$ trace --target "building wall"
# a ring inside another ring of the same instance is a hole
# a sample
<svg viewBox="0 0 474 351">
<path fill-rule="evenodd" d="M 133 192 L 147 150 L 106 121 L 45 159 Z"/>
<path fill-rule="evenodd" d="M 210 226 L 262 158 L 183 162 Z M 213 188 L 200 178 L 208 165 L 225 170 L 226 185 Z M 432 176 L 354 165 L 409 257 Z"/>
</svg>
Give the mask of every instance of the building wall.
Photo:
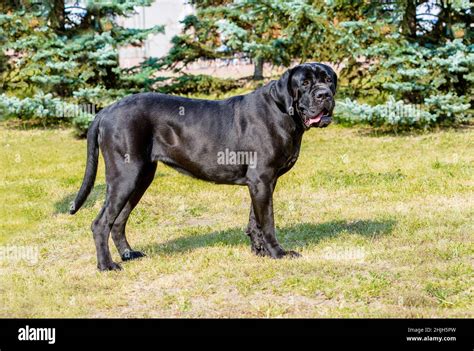
<svg viewBox="0 0 474 351">
<path fill-rule="evenodd" d="M 150 7 L 137 7 L 137 14 L 126 18 L 120 18 L 118 22 L 125 27 L 136 28 L 149 28 L 156 25 L 164 25 L 165 29 L 165 34 L 157 34 L 150 37 L 141 48 L 133 47 L 124 47 L 119 50 L 120 65 L 123 67 L 129 67 L 139 64 L 144 58 L 151 57 L 161 57 L 167 54 L 172 45 L 171 44 L 172 37 L 180 33 L 182 26 L 180 22 L 188 15 L 194 13 L 194 8 L 184 0 L 156 0 Z"/>
<path fill-rule="evenodd" d="M 195 12 L 194 8 L 185 0 L 156 0 L 150 7 L 137 7 L 137 13 L 130 17 L 118 19 L 119 24 L 131 28 L 149 28 L 155 25 L 165 25 L 165 34 L 157 34 L 150 37 L 142 47 L 124 47 L 119 50 L 120 67 L 131 67 L 137 65 L 146 58 L 151 57 L 161 57 L 167 54 L 171 46 L 171 39 L 182 31 L 183 26 L 180 22 L 188 15 Z M 199 60 L 188 65 L 183 72 L 194 74 L 206 74 L 223 78 L 235 78 L 248 77 L 253 75 L 254 66 L 248 58 L 236 58 L 232 59 L 212 60 Z M 264 64 L 264 75 L 267 76 L 278 74 L 282 71 L 282 67 L 274 67 L 269 64 Z M 173 72 L 162 72 L 169 76 L 175 75 Z"/>
</svg>

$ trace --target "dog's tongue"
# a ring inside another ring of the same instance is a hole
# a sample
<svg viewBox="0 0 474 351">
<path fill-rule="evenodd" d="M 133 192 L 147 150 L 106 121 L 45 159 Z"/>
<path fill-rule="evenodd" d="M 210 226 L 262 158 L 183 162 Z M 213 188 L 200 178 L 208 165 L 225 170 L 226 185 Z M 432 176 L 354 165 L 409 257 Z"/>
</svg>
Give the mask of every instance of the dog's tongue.
<svg viewBox="0 0 474 351">
<path fill-rule="evenodd" d="M 323 115 L 323 112 L 319 113 L 318 115 L 307 120 L 306 121 L 305 123 L 308 127 L 309 126 L 314 123 L 318 123 L 321 119 Z"/>
</svg>

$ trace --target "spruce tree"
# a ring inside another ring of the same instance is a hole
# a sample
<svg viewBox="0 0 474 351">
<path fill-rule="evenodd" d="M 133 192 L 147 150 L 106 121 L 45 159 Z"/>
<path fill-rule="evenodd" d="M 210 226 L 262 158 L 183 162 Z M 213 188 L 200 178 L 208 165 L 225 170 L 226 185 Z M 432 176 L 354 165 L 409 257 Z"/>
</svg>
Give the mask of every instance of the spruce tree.
<svg viewBox="0 0 474 351">
<path fill-rule="evenodd" d="M 55 120 L 57 111 L 42 109 L 42 114 L 32 108 L 39 101 L 45 104 L 48 99 L 55 107 L 59 100 L 66 104 L 75 104 L 84 103 L 95 104 L 99 108 L 128 93 L 146 89 L 148 77 L 139 76 L 141 72 L 122 69 L 118 61 L 118 47 L 129 45 L 141 45 L 149 34 L 163 32 L 163 26 L 157 26 L 147 29 L 125 28 L 117 24 L 116 17 L 134 14 L 134 6 L 148 6 L 152 0 L 90 1 L 73 3 L 55 0 L 45 1 L 10 1 L 2 4 L 0 19 L 0 40 L 2 57 L 0 55 L 0 88 L 2 93 L 3 117 L 16 114 L 22 118 L 47 118 Z M 79 113 L 75 121 L 80 130 L 85 130 L 92 116 L 86 113 Z"/>
</svg>

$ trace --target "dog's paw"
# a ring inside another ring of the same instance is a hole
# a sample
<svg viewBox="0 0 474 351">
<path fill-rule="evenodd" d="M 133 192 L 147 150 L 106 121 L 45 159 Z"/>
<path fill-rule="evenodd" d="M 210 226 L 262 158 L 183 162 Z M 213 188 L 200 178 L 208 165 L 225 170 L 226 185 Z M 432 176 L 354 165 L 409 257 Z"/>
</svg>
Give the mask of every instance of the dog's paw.
<svg viewBox="0 0 474 351">
<path fill-rule="evenodd" d="M 146 256 L 145 254 L 139 251 L 135 251 L 127 250 L 121 256 L 121 257 L 123 261 L 127 261 L 141 258 Z"/>
<path fill-rule="evenodd" d="M 117 271 L 122 270 L 122 267 L 118 264 L 114 262 L 107 262 L 109 263 L 98 264 L 98 270 L 102 272 L 111 271 Z"/>
<path fill-rule="evenodd" d="M 269 254 L 265 249 L 263 246 L 252 245 L 251 248 L 252 253 L 258 256 L 264 257 L 265 256 L 269 256 Z"/>
<path fill-rule="evenodd" d="M 298 252 L 290 250 L 289 251 L 285 250 L 280 247 L 276 250 L 274 250 L 272 255 L 269 256 L 275 259 L 290 258 L 297 258 L 302 256 L 298 253 Z"/>
<path fill-rule="evenodd" d="M 302 255 L 295 251 L 290 250 L 288 251 L 284 251 L 284 253 L 282 257 L 283 259 L 283 257 L 288 258 L 298 258 L 302 257 Z"/>
</svg>

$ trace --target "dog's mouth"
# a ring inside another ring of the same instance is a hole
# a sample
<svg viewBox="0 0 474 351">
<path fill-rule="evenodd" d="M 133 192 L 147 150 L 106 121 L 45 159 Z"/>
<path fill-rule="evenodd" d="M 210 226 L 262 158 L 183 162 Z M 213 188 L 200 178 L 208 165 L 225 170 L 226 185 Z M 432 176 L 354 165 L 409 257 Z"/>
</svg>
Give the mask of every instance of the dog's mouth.
<svg viewBox="0 0 474 351">
<path fill-rule="evenodd" d="M 330 110 L 324 109 L 321 112 L 316 115 L 312 116 L 308 118 L 305 118 L 304 123 L 306 128 L 316 127 L 323 128 L 327 126 L 332 122 L 332 118 Z"/>
</svg>

